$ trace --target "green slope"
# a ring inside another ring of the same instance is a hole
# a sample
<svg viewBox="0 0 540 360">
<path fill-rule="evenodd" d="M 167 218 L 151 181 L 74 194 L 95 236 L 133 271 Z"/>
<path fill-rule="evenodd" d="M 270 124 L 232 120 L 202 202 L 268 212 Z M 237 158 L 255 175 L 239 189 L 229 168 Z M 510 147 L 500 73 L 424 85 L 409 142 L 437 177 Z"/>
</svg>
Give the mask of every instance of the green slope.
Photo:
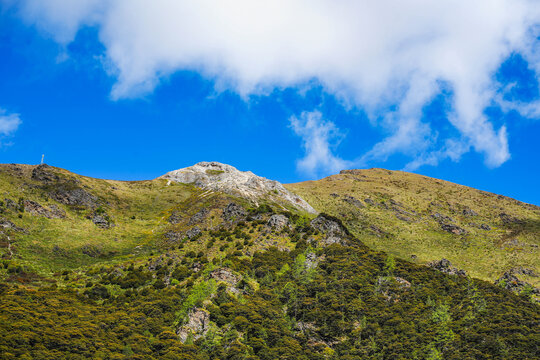
<svg viewBox="0 0 540 360">
<path fill-rule="evenodd" d="M 288 189 L 303 197 L 317 210 L 327 212 L 343 220 L 353 233 L 369 246 L 375 249 L 389 252 L 401 258 L 420 263 L 425 263 L 443 258 L 449 259 L 456 267 L 466 270 L 473 277 L 493 281 L 500 277 L 504 272 L 517 267 L 524 267 L 540 274 L 540 207 L 520 202 L 513 199 L 440 180 L 410 173 L 380 169 L 342 171 L 339 175 L 330 176 L 321 180 L 285 185 Z M 540 277 L 520 276 L 536 286 L 540 286 Z"/>
<path fill-rule="evenodd" d="M 340 207 L 333 195 L 327 210 L 344 218 L 351 228 L 344 227 L 337 217 L 283 211 L 281 206 L 261 200 L 257 207 L 244 200 L 162 180 L 126 182 L 92 179 L 47 166 L 1 165 L 0 170 L 0 190 L 3 194 L 0 218 L 0 359 L 389 359 L 525 359 L 538 357 L 540 311 L 527 287 L 518 295 L 490 283 L 469 277 L 451 275 L 374 250 L 365 245 L 371 238 L 383 239 L 361 229 L 375 224 L 381 236 L 385 222 L 359 225 L 344 216 L 350 201 Z M 535 211 L 516 204 L 503 210 L 520 219 Z M 521 240 L 535 234 L 536 228 L 519 222 Z M 359 210 L 379 214 L 383 221 L 388 210 L 383 205 Z M 384 235 L 385 241 L 397 238 L 398 233 Z M 300 193 L 302 184 L 290 186 Z M 474 207 L 484 221 L 489 218 Z M 433 226 L 433 234 L 443 237 Z M 493 219 L 493 232 L 498 232 Z"/>
</svg>

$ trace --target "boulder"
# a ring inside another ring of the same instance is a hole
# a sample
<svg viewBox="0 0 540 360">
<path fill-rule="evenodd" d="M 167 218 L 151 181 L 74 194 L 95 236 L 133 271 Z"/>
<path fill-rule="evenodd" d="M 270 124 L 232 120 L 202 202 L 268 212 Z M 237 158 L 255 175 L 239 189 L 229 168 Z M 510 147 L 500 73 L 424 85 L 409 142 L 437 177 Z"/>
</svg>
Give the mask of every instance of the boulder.
<svg viewBox="0 0 540 360">
<path fill-rule="evenodd" d="M 98 214 L 94 213 L 91 218 L 92 222 L 99 227 L 103 229 L 107 229 L 113 226 L 115 226 L 114 225 L 107 214 Z"/>
</svg>

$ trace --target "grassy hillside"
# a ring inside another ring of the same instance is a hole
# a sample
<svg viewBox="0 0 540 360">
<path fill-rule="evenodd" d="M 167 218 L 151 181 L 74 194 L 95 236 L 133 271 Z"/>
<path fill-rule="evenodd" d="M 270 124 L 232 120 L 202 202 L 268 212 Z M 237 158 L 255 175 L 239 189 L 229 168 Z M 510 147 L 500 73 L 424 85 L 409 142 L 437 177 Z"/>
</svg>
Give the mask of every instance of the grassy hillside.
<svg viewBox="0 0 540 360">
<path fill-rule="evenodd" d="M 126 182 L 92 179 L 47 166 L 1 165 L 0 170 L 1 211 L 0 220 L 0 359 L 316 359 L 532 359 L 540 356 L 539 308 L 529 287 L 515 294 L 503 286 L 461 275 L 452 275 L 366 247 L 364 240 L 376 239 L 387 241 L 399 238 L 384 228 L 391 206 L 401 208 L 399 215 L 423 217 L 435 236 L 446 237 L 417 209 L 405 208 L 405 198 L 370 194 L 374 204 L 353 213 L 349 206 L 359 204 L 349 197 L 341 206 L 338 186 L 333 185 L 328 207 L 352 226 L 348 229 L 338 217 L 284 211 L 281 205 L 260 201 L 257 206 L 242 199 L 164 180 Z M 533 237 L 537 228 L 521 220 L 538 210 L 518 204 L 504 210 L 521 240 Z M 363 214 L 378 214 L 378 223 L 363 215 L 362 223 L 351 221 Z M 342 184 L 357 182 L 352 175 L 343 175 Z M 473 207 L 481 220 L 489 220 L 480 207 Z M 503 232 L 491 221 L 492 233 Z M 444 207 L 437 207 L 441 216 L 447 216 Z M 464 222 L 453 213 L 456 225 Z M 325 200 L 325 190 L 317 196 Z"/>
<path fill-rule="evenodd" d="M 473 277 L 493 281 L 510 269 L 521 267 L 534 270 L 536 274 L 540 274 L 540 208 L 508 198 L 448 182 L 410 173 L 380 169 L 351 170 L 319 180 L 287 185 L 288 189 L 303 197 L 317 210 L 327 212 L 342 219 L 354 235 L 358 236 L 367 245 L 375 249 L 388 252 L 404 259 L 422 264 L 443 258 L 449 259 L 456 267 L 466 270 Z M 525 280 L 539 287 L 540 277 L 520 275 Z"/>
</svg>

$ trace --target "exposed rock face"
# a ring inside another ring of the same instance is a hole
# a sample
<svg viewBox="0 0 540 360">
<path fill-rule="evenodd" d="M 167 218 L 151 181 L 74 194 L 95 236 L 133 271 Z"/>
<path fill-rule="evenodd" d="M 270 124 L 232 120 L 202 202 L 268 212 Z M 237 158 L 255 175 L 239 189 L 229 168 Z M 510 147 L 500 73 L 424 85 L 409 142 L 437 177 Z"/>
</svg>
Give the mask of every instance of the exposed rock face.
<svg viewBox="0 0 540 360">
<path fill-rule="evenodd" d="M 170 217 L 167 219 L 169 223 L 174 224 L 178 224 L 182 219 L 182 217 L 179 211 L 173 211 Z"/>
<path fill-rule="evenodd" d="M 174 244 L 180 241 L 182 238 L 181 234 L 177 232 L 173 231 L 167 231 L 164 235 L 165 239 L 167 239 L 167 242 L 171 244 Z"/>
<path fill-rule="evenodd" d="M 438 261 L 435 260 L 429 263 L 428 262 L 428 266 L 434 268 L 434 269 L 447 274 L 453 275 L 466 276 L 466 272 L 457 268 L 452 266 L 451 262 L 449 260 L 442 258 L 444 259 L 442 259 Z"/>
<path fill-rule="evenodd" d="M 278 231 L 282 230 L 285 227 L 290 225 L 290 221 L 289 220 L 286 216 L 279 214 L 275 214 L 270 217 L 267 223 L 268 226 Z"/>
<path fill-rule="evenodd" d="M 372 206 L 376 205 L 375 204 L 373 200 L 369 198 L 365 198 L 367 199 L 364 199 L 364 202 Z"/>
<path fill-rule="evenodd" d="M 3 218 L 0 218 L 0 228 L 14 230 L 12 231 L 21 232 L 26 232 L 25 229 L 18 227 L 15 224 L 8 220 Z"/>
<path fill-rule="evenodd" d="M 55 218 L 64 218 L 66 213 L 55 205 L 53 205 L 48 209 L 44 207 L 38 203 L 34 201 L 28 200 L 24 200 L 24 210 L 29 213 L 33 215 L 39 216 L 43 216 L 50 219 Z"/>
<path fill-rule="evenodd" d="M 466 233 L 468 232 L 464 229 L 452 223 L 455 220 L 450 217 L 437 213 L 436 213 L 431 216 L 439 223 L 439 224 L 442 230 L 458 235 L 462 235 Z"/>
<path fill-rule="evenodd" d="M 49 166 L 45 164 L 41 164 L 43 165 L 39 165 L 33 169 L 32 174 L 32 179 L 38 181 L 45 183 L 45 184 L 49 184 L 57 182 L 60 180 L 59 176 L 52 172 L 52 167 Z"/>
<path fill-rule="evenodd" d="M 474 216 L 478 216 L 478 213 L 477 213 L 473 210 L 469 208 L 465 208 L 462 212 L 464 216 L 472 217 Z"/>
<path fill-rule="evenodd" d="M 191 225 L 200 223 L 204 221 L 209 213 L 209 210 L 205 208 L 204 208 L 192 216 L 189 220 L 189 224 Z"/>
<path fill-rule="evenodd" d="M 201 162 L 190 167 L 172 171 L 160 177 L 166 179 L 176 182 L 193 184 L 199 187 L 215 191 L 219 191 L 233 195 L 243 197 L 256 202 L 260 198 L 267 198 L 276 202 L 283 201 L 287 202 L 299 209 L 312 213 L 317 213 L 305 200 L 285 189 L 281 183 L 258 176 L 250 172 L 242 172 L 231 166 L 217 162 Z"/>
<path fill-rule="evenodd" d="M 360 209 L 365 208 L 365 205 L 359 200 L 349 195 L 345 195 L 342 200 Z"/>
<path fill-rule="evenodd" d="M 210 318 L 209 314 L 205 309 L 195 308 L 189 312 L 187 322 L 178 329 L 177 332 L 181 342 L 185 343 L 187 339 L 191 336 L 194 341 L 198 339 L 206 334 L 209 328 Z"/>
<path fill-rule="evenodd" d="M 14 200 L 7 198 L 5 200 L 6 208 L 12 210 L 17 211 L 19 210 L 19 206 Z"/>
<path fill-rule="evenodd" d="M 216 280 L 217 281 L 222 281 L 232 286 L 236 285 L 240 280 L 240 279 L 237 275 L 233 274 L 231 270 L 227 268 L 220 268 L 215 270 L 214 270 L 210 273 L 210 277 Z"/>
<path fill-rule="evenodd" d="M 243 207 L 235 203 L 229 203 L 223 210 L 223 216 L 224 220 L 229 221 L 235 221 L 245 217 L 247 213 Z"/>
<path fill-rule="evenodd" d="M 191 240 L 196 238 L 202 234 L 202 232 L 199 228 L 199 227 L 196 226 L 190 229 L 186 232 L 186 236 Z"/>
<path fill-rule="evenodd" d="M 344 228 L 338 222 L 323 215 L 320 215 L 311 221 L 311 226 L 326 235 L 324 241 L 324 245 L 328 245 L 336 243 L 343 243 L 343 240 L 347 234 Z"/>
<path fill-rule="evenodd" d="M 82 206 L 92 208 L 96 208 L 98 205 L 98 198 L 85 190 L 81 188 L 62 185 L 59 185 L 57 189 L 50 193 L 50 197 L 57 201 L 66 205 L 71 205 Z"/>
<path fill-rule="evenodd" d="M 517 218 L 508 214 L 504 213 L 500 213 L 499 216 L 503 224 L 509 224 L 507 225 L 516 224 L 523 224 L 523 220 Z"/>
</svg>

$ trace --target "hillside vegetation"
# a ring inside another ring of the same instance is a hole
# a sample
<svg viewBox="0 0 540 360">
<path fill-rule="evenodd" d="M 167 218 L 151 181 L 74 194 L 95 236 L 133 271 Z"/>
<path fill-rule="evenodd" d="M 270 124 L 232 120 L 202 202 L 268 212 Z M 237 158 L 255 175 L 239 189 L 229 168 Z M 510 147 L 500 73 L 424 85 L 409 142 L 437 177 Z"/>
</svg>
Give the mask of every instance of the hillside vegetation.
<svg viewBox="0 0 540 360">
<path fill-rule="evenodd" d="M 445 258 L 458 268 L 466 271 L 470 276 L 494 282 L 507 271 L 520 273 L 520 277 L 536 286 L 540 285 L 540 277 L 527 275 L 540 273 L 540 207 L 520 202 L 510 198 L 423 176 L 404 172 L 379 169 L 365 170 L 350 170 L 319 180 L 287 185 L 288 189 L 303 197 L 317 210 L 326 212 L 342 219 L 352 233 L 371 248 L 393 254 L 398 257 L 421 264 Z"/>
<path fill-rule="evenodd" d="M 0 359 L 417 359 L 531 359 L 540 357 L 540 312 L 531 287 L 523 286 L 513 293 L 503 281 L 497 285 L 457 272 L 452 276 L 444 266 L 438 270 L 368 247 L 365 241 L 376 237 L 364 227 L 382 227 L 382 223 L 355 225 L 336 216 L 295 211 L 261 197 L 256 203 L 226 194 L 163 180 L 128 182 L 92 179 L 49 166 L 1 165 L 0 170 L 0 190 L 3 196 L 0 218 Z M 507 214 L 520 220 L 521 240 L 533 238 L 536 230 L 521 222 L 527 216 L 505 208 Z M 339 208 L 338 197 L 332 196 L 330 213 Z M 377 204 L 371 211 L 385 213 Z"/>
</svg>

